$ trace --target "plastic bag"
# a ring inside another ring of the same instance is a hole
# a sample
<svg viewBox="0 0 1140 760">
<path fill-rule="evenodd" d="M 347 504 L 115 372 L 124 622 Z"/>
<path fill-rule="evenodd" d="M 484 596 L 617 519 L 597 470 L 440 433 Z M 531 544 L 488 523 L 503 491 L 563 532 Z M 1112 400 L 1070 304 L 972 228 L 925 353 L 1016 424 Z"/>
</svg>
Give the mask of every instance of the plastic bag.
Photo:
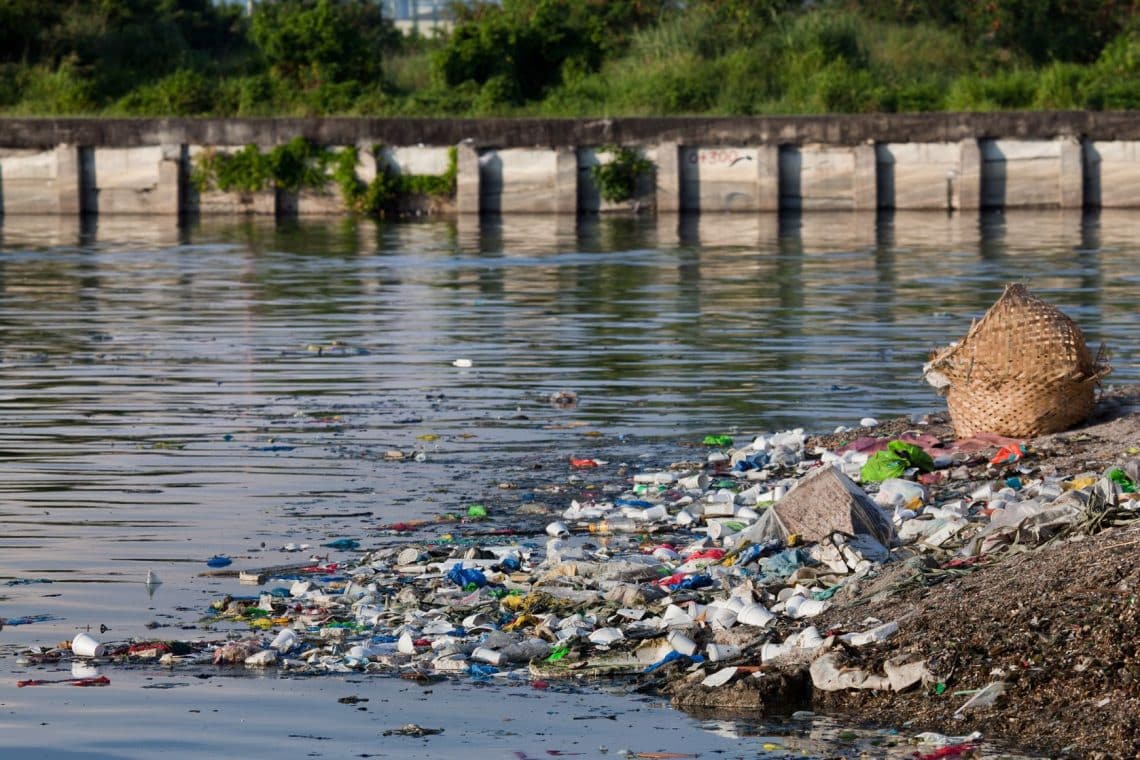
<svg viewBox="0 0 1140 760">
<path fill-rule="evenodd" d="M 878 482 L 891 478 L 901 478 L 909 467 L 916 467 L 924 472 L 930 472 L 934 470 L 933 458 L 919 446 L 899 440 L 892 440 L 887 449 L 876 453 L 869 458 L 862 468 L 860 474 L 863 482 Z"/>
</svg>

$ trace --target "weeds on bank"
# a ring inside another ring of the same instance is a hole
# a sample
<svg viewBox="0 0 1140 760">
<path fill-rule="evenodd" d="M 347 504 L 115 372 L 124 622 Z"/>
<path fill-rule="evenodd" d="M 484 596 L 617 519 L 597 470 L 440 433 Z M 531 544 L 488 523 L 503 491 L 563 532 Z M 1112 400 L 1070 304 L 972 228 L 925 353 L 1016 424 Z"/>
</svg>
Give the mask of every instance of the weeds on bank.
<svg viewBox="0 0 1140 760">
<path fill-rule="evenodd" d="M 199 193 L 211 191 L 246 193 L 282 190 L 292 192 L 310 191 L 323 192 L 334 184 L 347 208 L 355 213 L 383 217 L 397 213 L 402 202 L 411 197 L 451 198 L 455 196 L 457 181 L 457 148 L 448 149 L 448 169 L 441 175 L 403 175 L 385 158 L 383 146 L 373 146 L 372 153 L 377 165 L 376 177 L 369 182 L 362 180 L 357 171 L 360 161 L 359 150 L 354 146 L 335 150 L 319 146 L 304 138 L 299 137 L 265 152 L 251 144 L 231 153 L 210 149 L 195 157 L 190 177 L 192 184 Z"/>
</svg>

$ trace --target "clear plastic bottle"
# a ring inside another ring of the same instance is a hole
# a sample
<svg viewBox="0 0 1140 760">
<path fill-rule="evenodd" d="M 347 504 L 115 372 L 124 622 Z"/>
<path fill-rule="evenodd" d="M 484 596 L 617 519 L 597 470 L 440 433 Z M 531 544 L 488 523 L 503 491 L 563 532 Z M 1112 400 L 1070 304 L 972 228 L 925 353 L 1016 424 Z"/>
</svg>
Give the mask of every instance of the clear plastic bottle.
<svg viewBox="0 0 1140 760">
<path fill-rule="evenodd" d="M 590 523 L 588 527 L 591 533 L 627 533 L 638 532 L 644 529 L 644 523 L 625 517 L 617 517 L 594 523 Z"/>
</svg>

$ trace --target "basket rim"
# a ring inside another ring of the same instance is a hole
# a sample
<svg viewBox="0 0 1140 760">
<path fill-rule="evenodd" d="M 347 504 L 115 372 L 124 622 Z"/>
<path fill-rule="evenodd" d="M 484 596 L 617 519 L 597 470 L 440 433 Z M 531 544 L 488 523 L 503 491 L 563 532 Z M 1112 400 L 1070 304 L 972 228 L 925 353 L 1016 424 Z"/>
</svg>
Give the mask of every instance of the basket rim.
<svg viewBox="0 0 1140 760">
<path fill-rule="evenodd" d="M 1085 335 L 1077 323 L 1054 306 L 1031 292 L 1024 284 L 1015 282 L 1006 284 L 1002 294 L 986 311 L 980 318 L 972 319 L 970 327 L 962 338 L 936 353 L 926 364 L 926 370 L 950 370 L 951 361 L 990 320 L 995 317 L 996 308 L 1006 299 L 1013 296 L 1020 296 L 1040 303 L 1052 309 L 1078 331 L 1083 341 Z M 1112 367 L 1104 358 L 1104 344 L 1092 361 L 1089 373 L 1078 382 L 1096 382 L 1111 373 Z"/>
</svg>

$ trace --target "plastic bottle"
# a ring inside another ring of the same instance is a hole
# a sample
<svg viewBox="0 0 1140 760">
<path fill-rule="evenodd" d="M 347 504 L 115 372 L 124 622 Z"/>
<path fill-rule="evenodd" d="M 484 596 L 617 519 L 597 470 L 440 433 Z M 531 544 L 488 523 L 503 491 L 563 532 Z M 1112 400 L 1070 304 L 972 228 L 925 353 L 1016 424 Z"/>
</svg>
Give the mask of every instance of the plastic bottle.
<svg viewBox="0 0 1140 760">
<path fill-rule="evenodd" d="M 616 517 L 587 525 L 591 533 L 625 533 L 638 532 L 643 529 L 644 524 L 629 518 L 621 517 Z"/>
</svg>

